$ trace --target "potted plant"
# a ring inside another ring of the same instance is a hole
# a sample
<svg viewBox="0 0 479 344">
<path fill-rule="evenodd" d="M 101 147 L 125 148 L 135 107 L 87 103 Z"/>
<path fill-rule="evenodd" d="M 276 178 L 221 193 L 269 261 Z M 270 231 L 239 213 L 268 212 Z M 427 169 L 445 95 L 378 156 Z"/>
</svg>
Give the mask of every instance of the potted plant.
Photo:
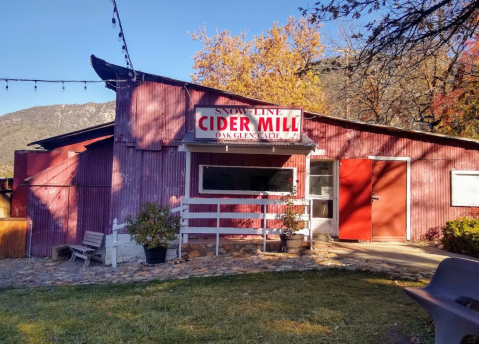
<svg viewBox="0 0 479 344">
<path fill-rule="evenodd" d="M 172 214 L 169 207 L 150 202 L 141 205 L 138 213 L 134 216 L 131 215 L 126 218 L 126 229 L 128 233 L 135 242 L 143 246 L 145 251 L 146 263 L 151 264 L 164 263 L 166 259 L 166 255 L 169 242 L 175 240 L 180 227 L 180 221 L 179 216 Z"/>
<path fill-rule="evenodd" d="M 305 221 L 301 220 L 304 213 L 305 205 L 294 205 L 294 201 L 296 193 L 296 189 L 290 178 L 289 183 L 289 193 L 285 195 L 281 198 L 285 205 L 285 211 L 281 214 L 280 218 L 283 228 L 280 235 L 281 241 L 281 246 L 280 251 L 291 253 L 297 253 L 301 251 L 303 247 L 304 238 L 304 234 L 296 234 L 297 231 L 305 228 Z"/>
</svg>

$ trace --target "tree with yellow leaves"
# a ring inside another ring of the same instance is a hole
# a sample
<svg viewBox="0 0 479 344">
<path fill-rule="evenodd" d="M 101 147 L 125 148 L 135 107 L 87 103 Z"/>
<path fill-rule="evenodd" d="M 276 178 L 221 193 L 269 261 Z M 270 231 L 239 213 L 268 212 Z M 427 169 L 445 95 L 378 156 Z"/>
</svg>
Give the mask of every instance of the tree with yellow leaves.
<svg viewBox="0 0 479 344">
<path fill-rule="evenodd" d="M 219 33 L 212 37 L 207 36 L 205 27 L 191 34 L 193 40 L 198 41 L 203 44 L 202 50 L 195 53 L 193 69 L 198 70 L 192 76 L 193 82 L 209 87 L 220 89 L 249 97 L 287 106 L 303 106 L 306 110 L 319 113 L 327 113 L 326 101 L 319 78 L 314 68 L 314 64 L 322 57 L 325 48 L 322 44 L 318 24 L 311 24 L 304 18 L 297 20 L 291 16 L 283 27 L 275 23 L 265 34 L 254 36 L 252 40 L 247 39 L 245 31 L 238 36 L 233 36 L 226 30 Z"/>
</svg>

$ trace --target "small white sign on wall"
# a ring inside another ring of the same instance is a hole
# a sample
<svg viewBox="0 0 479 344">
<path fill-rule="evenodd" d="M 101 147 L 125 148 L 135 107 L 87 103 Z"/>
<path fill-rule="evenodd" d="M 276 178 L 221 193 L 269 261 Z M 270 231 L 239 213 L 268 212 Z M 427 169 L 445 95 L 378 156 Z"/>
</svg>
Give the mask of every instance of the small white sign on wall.
<svg viewBox="0 0 479 344">
<path fill-rule="evenodd" d="M 451 171 L 451 206 L 472 206 L 479 207 L 479 171 L 455 171 Z"/>
</svg>

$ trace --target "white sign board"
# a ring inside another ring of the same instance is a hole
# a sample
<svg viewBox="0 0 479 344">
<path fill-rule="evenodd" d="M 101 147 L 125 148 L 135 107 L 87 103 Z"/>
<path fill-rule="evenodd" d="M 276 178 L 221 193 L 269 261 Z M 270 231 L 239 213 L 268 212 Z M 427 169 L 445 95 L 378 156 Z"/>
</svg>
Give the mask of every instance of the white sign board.
<svg viewBox="0 0 479 344">
<path fill-rule="evenodd" d="M 452 187 L 451 200 L 452 206 L 468 206 L 479 207 L 479 171 L 464 171 L 452 170 L 451 173 L 451 189 Z"/>
<path fill-rule="evenodd" d="M 222 140 L 283 141 L 300 141 L 302 130 L 302 108 L 268 107 L 250 107 L 228 106 L 216 106 L 214 107 L 195 107 L 195 139 Z"/>
</svg>

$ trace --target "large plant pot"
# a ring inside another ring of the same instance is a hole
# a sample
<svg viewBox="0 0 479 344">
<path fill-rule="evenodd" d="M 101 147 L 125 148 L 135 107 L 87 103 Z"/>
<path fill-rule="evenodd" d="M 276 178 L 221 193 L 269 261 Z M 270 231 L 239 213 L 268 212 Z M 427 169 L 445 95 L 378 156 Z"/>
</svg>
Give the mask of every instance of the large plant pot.
<svg viewBox="0 0 479 344">
<path fill-rule="evenodd" d="M 304 236 L 303 234 L 293 234 L 289 235 L 285 234 L 280 234 L 281 244 L 281 246 L 280 251 L 290 253 L 297 253 L 301 252 L 303 248 Z"/>
<path fill-rule="evenodd" d="M 144 250 L 147 264 L 154 264 L 165 263 L 166 259 L 167 249 L 167 247 L 158 246 L 158 247 L 149 250 L 147 245 L 143 245 Z"/>
</svg>

